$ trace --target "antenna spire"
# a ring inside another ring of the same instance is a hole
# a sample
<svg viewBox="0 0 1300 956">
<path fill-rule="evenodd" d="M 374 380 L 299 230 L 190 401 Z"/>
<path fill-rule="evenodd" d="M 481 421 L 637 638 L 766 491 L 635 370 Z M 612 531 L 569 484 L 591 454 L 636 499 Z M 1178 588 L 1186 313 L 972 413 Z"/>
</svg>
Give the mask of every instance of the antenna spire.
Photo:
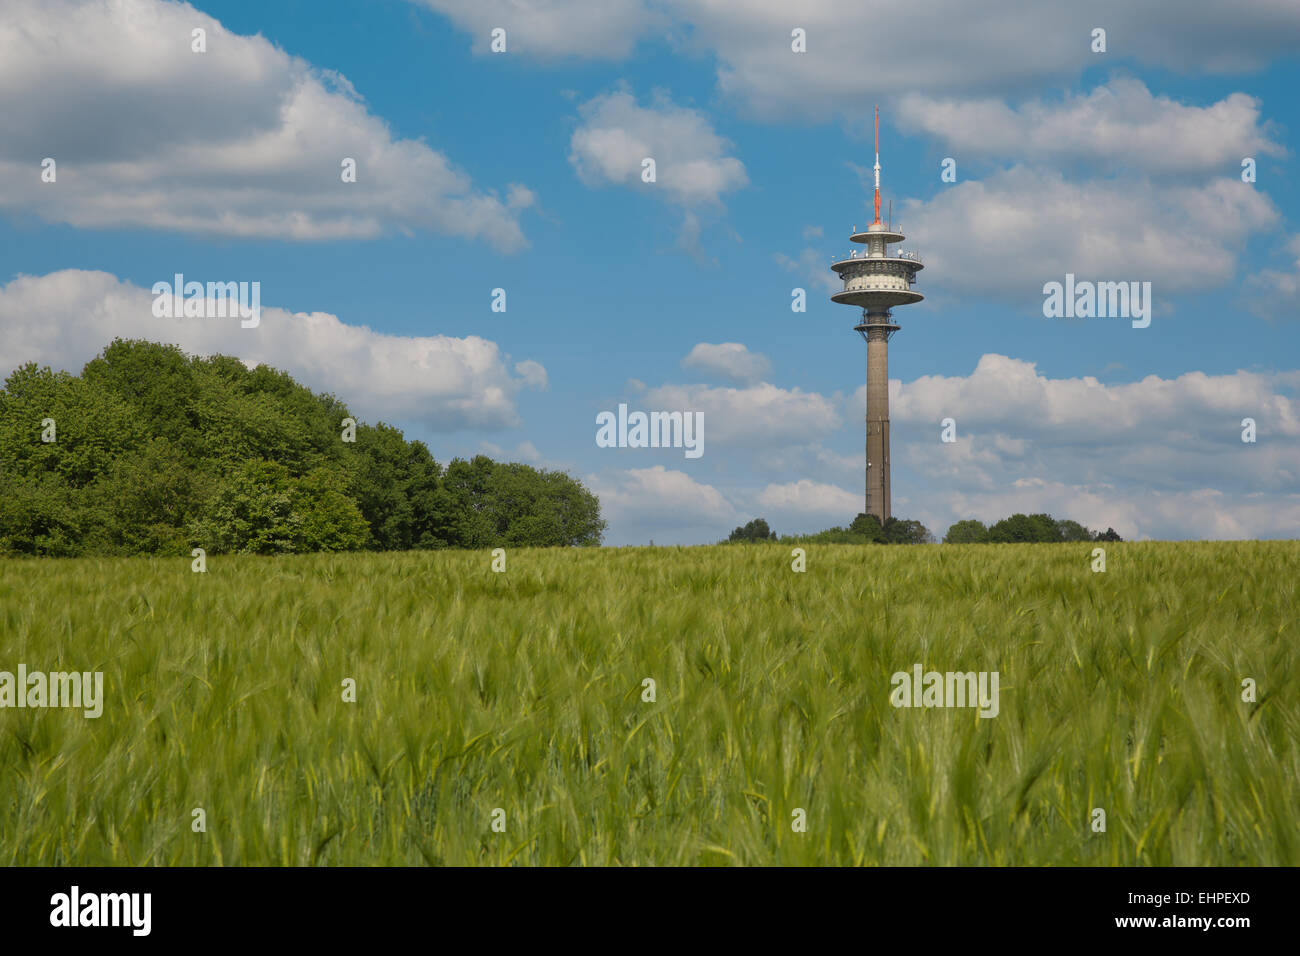
<svg viewBox="0 0 1300 956">
<path fill-rule="evenodd" d="M 879 147 L 879 111 L 877 105 L 875 111 L 875 153 L 874 176 L 875 187 L 874 198 L 874 208 L 875 218 L 873 224 L 878 226 L 881 222 L 880 215 L 880 176 Z"/>
</svg>

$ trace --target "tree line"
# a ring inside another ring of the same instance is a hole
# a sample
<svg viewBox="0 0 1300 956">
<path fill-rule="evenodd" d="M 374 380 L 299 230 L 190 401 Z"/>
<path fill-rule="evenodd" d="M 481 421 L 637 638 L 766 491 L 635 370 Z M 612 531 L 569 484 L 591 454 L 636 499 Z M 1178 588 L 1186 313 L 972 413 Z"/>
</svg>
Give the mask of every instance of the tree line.
<svg viewBox="0 0 1300 956">
<path fill-rule="evenodd" d="M 975 519 L 959 521 L 950 526 L 944 538 L 944 543 L 1000 543 L 1033 542 L 1048 543 L 1102 541 L 1122 541 L 1121 536 L 1110 527 L 1104 532 L 1092 531 L 1076 521 L 1066 519 L 1058 520 L 1047 514 L 1028 515 L 1018 513 L 987 526 Z"/>
<path fill-rule="evenodd" d="M 277 553 L 326 551 L 598 545 L 606 528 L 596 496 L 568 474 L 477 456 L 440 465 L 423 442 L 406 440 L 398 428 L 356 422 L 340 399 L 298 385 L 287 373 L 262 365 L 250 369 L 235 356 L 191 357 L 175 346 L 117 338 L 76 375 L 28 363 L 9 375 L 0 391 L 0 553 L 34 555 L 178 555 L 200 546 L 209 552 Z"/>
<path fill-rule="evenodd" d="M 778 537 L 764 518 L 757 518 L 733 530 L 725 543 L 771 541 L 795 544 L 920 544 L 933 542 L 933 535 L 920 521 L 890 517 L 882 524 L 876 515 L 859 513 L 847 528 L 838 526 L 813 534 Z"/>
<path fill-rule="evenodd" d="M 848 527 L 836 527 L 814 534 L 778 537 L 764 518 L 756 518 L 733 530 L 725 543 L 775 541 L 783 543 L 810 544 L 918 544 L 931 543 L 936 539 L 920 521 L 891 517 L 882 524 L 875 515 L 859 513 Z M 1027 515 L 1018 513 L 988 526 L 975 519 L 959 521 L 950 526 L 943 543 L 1081 542 L 1094 541 L 1122 541 L 1121 536 L 1110 527 L 1104 532 L 1093 531 L 1073 520 L 1057 520 L 1046 514 Z"/>
</svg>

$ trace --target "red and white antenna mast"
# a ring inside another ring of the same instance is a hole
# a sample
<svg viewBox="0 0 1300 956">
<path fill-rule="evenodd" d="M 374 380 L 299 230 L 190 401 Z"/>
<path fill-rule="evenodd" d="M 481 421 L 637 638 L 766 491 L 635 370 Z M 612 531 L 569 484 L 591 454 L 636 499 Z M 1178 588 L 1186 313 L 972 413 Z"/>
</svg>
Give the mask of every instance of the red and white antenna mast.
<svg viewBox="0 0 1300 956">
<path fill-rule="evenodd" d="M 875 148 L 874 181 L 875 188 L 874 197 L 874 208 L 875 218 L 873 224 L 880 224 L 880 178 L 879 145 L 879 111 L 877 105 L 875 111 Z"/>
</svg>

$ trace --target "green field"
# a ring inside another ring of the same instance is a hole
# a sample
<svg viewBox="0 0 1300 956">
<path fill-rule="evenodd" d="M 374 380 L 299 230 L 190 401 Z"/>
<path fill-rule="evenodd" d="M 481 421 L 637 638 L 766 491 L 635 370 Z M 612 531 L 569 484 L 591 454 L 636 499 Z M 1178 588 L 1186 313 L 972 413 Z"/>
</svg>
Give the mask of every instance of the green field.
<svg viewBox="0 0 1300 956">
<path fill-rule="evenodd" d="M 0 560 L 0 671 L 103 671 L 106 697 L 98 720 L 71 709 L 0 709 L 0 861 L 7 865 L 842 864 L 1227 865 L 1300 864 L 1300 655 L 1296 651 L 1300 542 L 1108 544 L 1106 573 L 1090 571 L 1091 545 L 813 546 L 800 574 L 783 545 L 509 551 L 506 573 L 492 573 L 487 551 L 209 558 L 207 574 L 192 573 L 189 559 Z M 893 708 L 890 675 L 919 663 L 927 670 L 1000 672 L 1000 713 L 985 720 L 972 709 Z M 1258 683 L 1254 703 L 1242 701 L 1242 679 Z M 1106 832 L 1092 831 L 1093 808 L 1106 811 Z M 356 703 L 343 701 L 344 679 L 356 680 Z M 644 679 L 655 680 L 656 701 L 642 701 Z M 193 809 L 203 808 L 207 831 L 195 833 Z M 806 831 L 792 828 L 796 809 L 806 812 Z"/>
</svg>

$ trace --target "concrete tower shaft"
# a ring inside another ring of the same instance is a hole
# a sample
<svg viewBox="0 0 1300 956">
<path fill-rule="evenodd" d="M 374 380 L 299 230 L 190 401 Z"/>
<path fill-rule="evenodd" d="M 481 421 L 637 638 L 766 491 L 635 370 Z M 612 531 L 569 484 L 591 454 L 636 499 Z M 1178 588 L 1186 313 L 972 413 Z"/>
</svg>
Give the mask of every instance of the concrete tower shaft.
<svg viewBox="0 0 1300 956">
<path fill-rule="evenodd" d="M 834 261 L 831 267 L 843 281 L 843 289 L 831 296 L 833 302 L 862 308 L 861 321 L 854 327 L 867 343 L 865 512 L 876 516 L 883 523 L 891 516 L 890 435 L 888 383 L 888 347 L 890 338 L 899 328 L 892 316 L 893 308 L 922 301 L 925 296 L 913 290 L 916 273 L 923 268 L 919 255 L 913 252 L 892 253 L 889 247 L 904 240 L 904 234 L 892 230 L 891 224 L 880 221 L 879 170 L 879 122 L 877 109 L 874 211 L 876 220 L 863 232 L 853 231 L 849 240 L 867 246 L 860 255 L 856 250 L 848 258 Z"/>
<path fill-rule="evenodd" d="M 889 398 L 888 393 L 888 347 L 889 333 L 882 327 L 868 327 L 864 334 L 867 344 L 866 393 L 866 450 L 865 511 L 878 517 L 882 524 L 891 515 Z"/>
</svg>

